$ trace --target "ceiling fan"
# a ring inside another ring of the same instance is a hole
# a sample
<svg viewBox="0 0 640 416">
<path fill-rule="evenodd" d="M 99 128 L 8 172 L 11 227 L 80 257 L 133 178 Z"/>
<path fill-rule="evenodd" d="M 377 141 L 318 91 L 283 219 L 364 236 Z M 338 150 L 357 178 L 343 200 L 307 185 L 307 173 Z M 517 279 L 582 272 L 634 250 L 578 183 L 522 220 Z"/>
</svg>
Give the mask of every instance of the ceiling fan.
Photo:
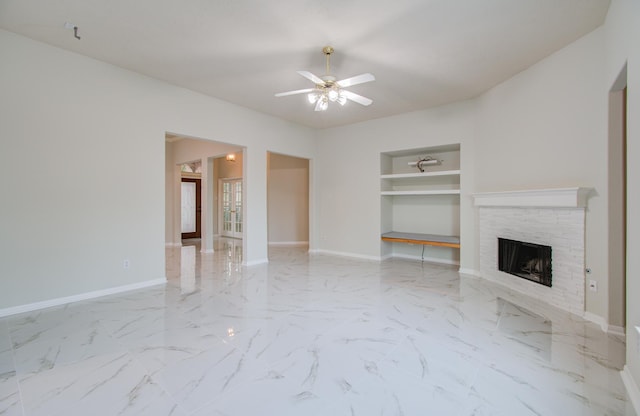
<svg viewBox="0 0 640 416">
<path fill-rule="evenodd" d="M 319 77 L 308 71 L 298 71 L 296 72 L 316 84 L 314 88 L 310 88 L 279 93 L 275 94 L 276 97 L 307 93 L 308 100 L 311 104 L 315 104 L 315 111 L 325 111 L 328 107 L 329 101 L 338 103 L 344 105 L 348 99 L 364 106 L 370 105 L 373 100 L 347 90 L 345 88 L 355 85 L 376 80 L 373 74 L 365 73 L 341 80 L 337 81 L 335 76 L 330 75 L 330 57 L 334 50 L 332 46 L 326 46 L 322 50 L 326 57 L 326 75 Z"/>
</svg>

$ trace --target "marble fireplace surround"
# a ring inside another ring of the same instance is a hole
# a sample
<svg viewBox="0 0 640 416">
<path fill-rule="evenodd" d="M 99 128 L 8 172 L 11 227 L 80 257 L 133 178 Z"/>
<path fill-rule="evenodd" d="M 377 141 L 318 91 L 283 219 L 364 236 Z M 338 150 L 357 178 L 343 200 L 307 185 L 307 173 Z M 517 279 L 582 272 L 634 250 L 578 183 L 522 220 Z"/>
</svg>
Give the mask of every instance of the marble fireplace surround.
<svg viewBox="0 0 640 416">
<path fill-rule="evenodd" d="M 483 278 L 499 283 L 509 288 L 523 293 L 557 307 L 582 316 L 585 311 L 585 213 L 587 201 L 591 188 L 562 188 L 481 193 L 474 194 L 474 205 L 478 207 L 479 219 L 479 235 L 480 273 Z M 552 287 L 548 287 L 502 272 L 498 270 L 498 237 L 552 246 Z"/>
</svg>

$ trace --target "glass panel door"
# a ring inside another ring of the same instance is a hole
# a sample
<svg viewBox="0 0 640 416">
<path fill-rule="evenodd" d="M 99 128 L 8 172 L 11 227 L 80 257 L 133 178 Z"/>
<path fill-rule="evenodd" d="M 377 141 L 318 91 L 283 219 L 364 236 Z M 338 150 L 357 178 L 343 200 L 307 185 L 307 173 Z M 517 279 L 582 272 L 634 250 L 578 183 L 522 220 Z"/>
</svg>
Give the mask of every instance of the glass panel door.
<svg viewBox="0 0 640 416">
<path fill-rule="evenodd" d="M 235 222 L 234 233 L 236 234 L 235 237 L 240 238 L 242 237 L 242 181 L 240 180 L 233 183 L 234 192 L 235 196 L 234 198 Z"/>
<path fill-rule="evenodd" d="M 229 236 L 232 230 L 231 217 L 231 202 L 232 196 L 231 187 L 231 183 L 224 181 L 222 185 L 222 208 L 223 218 L 222 235 Z"/>
<path fill-rule="evenodd" d="M 222 225 L 222 235 L 227 237 L 242 238 L 243 225 L 242 210 L 242 179 L 224 179 L 222 182 L 221 191 L 222 195 L 221 199 Z"/>
</svg>

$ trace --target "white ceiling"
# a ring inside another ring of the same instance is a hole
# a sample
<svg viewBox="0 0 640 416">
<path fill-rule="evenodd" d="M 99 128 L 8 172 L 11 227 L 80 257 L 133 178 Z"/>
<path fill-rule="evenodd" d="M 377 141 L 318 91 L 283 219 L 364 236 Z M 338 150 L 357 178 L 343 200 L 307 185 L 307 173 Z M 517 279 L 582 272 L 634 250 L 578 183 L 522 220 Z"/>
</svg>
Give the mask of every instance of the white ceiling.
<svg viewBox="0 0 640 416">
<path fill-rule="evenodd" d="M 0 28 L 4 29 L 277 117 L 316 128 L 332 127 L 431 107 L 474 97 L 603 24 L 610 0 L 226 0 L 0 0 Z M 321 48 L 326 45 L 333 45 L 332 73 L 341 79 L 366 72 L 374 73 L 376 81 L 351 87 L 352 91 L 373 99 L 373 104 L 367 108 L 351 102 L 342 107 L 333 103 L 327 112 L 315 112 L 304 95 L 276 98 L 273 93 L 311 87 L 312 83 L 295 72 L 304 69 L 323 76 L 325 63 Z M 65 21 L 78 25 L 81 40 L 75 40 L 72 30 L 64 29 Z"/>
</svg>

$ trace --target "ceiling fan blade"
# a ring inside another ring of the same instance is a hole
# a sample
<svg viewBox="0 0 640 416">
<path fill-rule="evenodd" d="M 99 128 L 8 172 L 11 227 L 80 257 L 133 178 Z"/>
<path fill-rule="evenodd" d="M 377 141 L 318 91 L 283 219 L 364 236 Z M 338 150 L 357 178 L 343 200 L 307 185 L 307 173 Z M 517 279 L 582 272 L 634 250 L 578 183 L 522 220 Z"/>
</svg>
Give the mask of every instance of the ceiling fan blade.
<svg viewBox="0 0 640 416">
<path fill-rule="evenodd" d="M 368 98 L 352 92 L 345 90 L 341 90 L 341 94 L 348 99 L 364 106 L 369 106 L 373 102 L 372 100 Z"/>
<path fill-rule="evenodd" d="M 286 92 L 278 93 L 275 94 L 276 97 L 280 97 L 298 94 L 307 93 L 311 92 L 315 89 L 311 88 L 306 88 L 308 89 L 303 89 L 290 91 Z"/>
<path fill-rule="evenodd" d="M 376 80 L 375 79 L 374 75 L 369 73 L 365 73 L 335 82 L 341 87 L 349 87 L 355 85 L 372 81 Z"/>
<path fill-rule="evenodd" d="M 316 84 L 324 85 L 325 83 L 326 82 L 319 77 L 307 71 L 297 71 L 297 73 L 310 80 Z"/>
</svg>

